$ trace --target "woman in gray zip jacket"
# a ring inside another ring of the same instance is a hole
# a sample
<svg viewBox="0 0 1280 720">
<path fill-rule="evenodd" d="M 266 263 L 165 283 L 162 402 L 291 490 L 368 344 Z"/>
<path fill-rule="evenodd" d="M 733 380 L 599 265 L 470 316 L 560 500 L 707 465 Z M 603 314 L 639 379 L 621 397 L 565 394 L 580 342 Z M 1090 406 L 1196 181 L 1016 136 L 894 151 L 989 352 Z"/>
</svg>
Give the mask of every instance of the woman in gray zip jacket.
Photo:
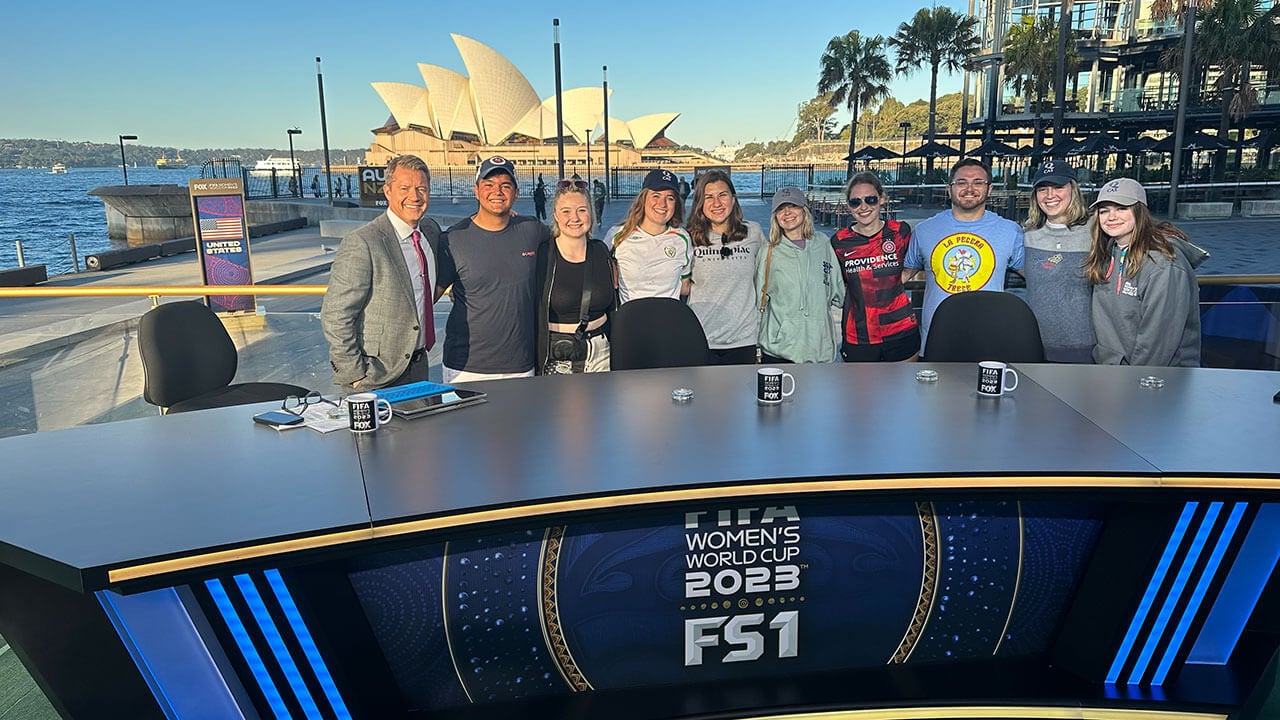
<svg viewBox="0 0 1280 720">
<path fill-rule="evenodd" d="M 1155 222 L 1147 209 L 1145 189 L 1133 179 L 1121 178 L 1105 183 L 1091 208 L 1096 210 L 1091 249 L 1083 264 L 1086 276 L 1093 285 L 1091 316 L 1096 338 L 1093 356 L 1095 363 L 1158 366 L 1200 366 L 1200 335 L 1199 292 L 1194 270 L 1208 255 L 1171 224 Z"/>
<path fill-rule="evenodd" d="M 804 193 L 796 187 L 780 188 L 773 197 L 771 228 L 768 246 L 756 256 L 756 292 L 760 302 L 759 343 L 764 363 L 833 362 L 840 343 L 830 309 L 843 307 L 845 287 L 834 250 L 827 235 L 815 230 Z"/>
</svg>

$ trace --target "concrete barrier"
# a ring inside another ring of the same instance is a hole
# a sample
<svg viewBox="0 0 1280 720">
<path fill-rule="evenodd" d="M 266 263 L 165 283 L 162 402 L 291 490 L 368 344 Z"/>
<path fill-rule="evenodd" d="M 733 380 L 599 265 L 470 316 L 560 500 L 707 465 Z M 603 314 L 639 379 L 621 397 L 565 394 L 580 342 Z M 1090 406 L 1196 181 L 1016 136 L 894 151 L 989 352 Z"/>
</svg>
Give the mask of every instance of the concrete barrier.
<svg viewBox="0 0 1280 720">
<path fill-rule="evenodd" d="M 366 222 L 357 220 L 348 220 L 328 219 L 319 221 L 320 233 L 321 237 L 332 238 L 340 238 L 366 224 Z"/>
<path fill-rule="evenodd" d="M 1273 217 L 1280 216 L 1280 200 L 1276 200 L 1261 199 L 1259 200 L 1241 200 L 1241 217 Z"/>
<path fill-rule="evenodd" d="M 118 250 L 107 251 L 86 256 L 85 261 L 86 267 L 91 270 L 105 270 L 136 263 L 159 257 L 160 253 L 158 244 L 150 244 L 141 246 Z"/>
<path fill-rule="evenodd" d="M 1190 202 L 1188 203 L 1178 203 L 1177 214 L 1179 219 L 1212 219 L 1231 218 L 1233 210 L 1233 202 Z"/>
<path fill-rule="evenodd" d="M 280 233 L 307 227 L 307 218 L 299 217 L 284 220 L 250 225 L 249 230 L 249 238 L 255 238 Z"/>
<path fill-rule="evenodd" d="M 157 244 L 160 257 L 168 257 L 188 252 L 192 252 L 196 249 L 194 236 L 166 241 Z"/>
<path fill-rule="evenodd" d="M 19 287 L 35 285 L 47 281 L 48 277 L 45 264 L 31 265 L 15 268 L 0 270 L 0 287 Z"/>
</svg>

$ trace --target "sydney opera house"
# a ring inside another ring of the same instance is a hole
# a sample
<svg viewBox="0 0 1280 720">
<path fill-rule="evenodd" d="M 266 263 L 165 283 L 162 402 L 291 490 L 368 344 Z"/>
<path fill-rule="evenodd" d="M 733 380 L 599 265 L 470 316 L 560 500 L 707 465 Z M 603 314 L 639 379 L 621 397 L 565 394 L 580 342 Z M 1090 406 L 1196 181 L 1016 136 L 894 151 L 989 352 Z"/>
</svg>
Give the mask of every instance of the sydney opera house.
<svg viewBox="0 0 1280 720">
<path fill-rule="evenodd" d="M 497 151 L 519 164 L 554 164 L 557 160 L 557 136 L 564 137 L 566 158 L 576 163 L 585 159 L 590 141 L 593 163 L 602 163 L 604 99 L 602 87 L 581 87 L 562 91 L 564 125 L 557 132 L 555 96 L 541 99 L 523 74 L 497 51 L 473 39 L 452 34 L 468 75 L 435 65 L 418 64 L 424 85 L 394 82 L 371 83 L 391 113 L 385 124 L 373 131 L 375 138 L 366 155 L 366 162 L 377 166 L 396 154 L 415 153 L 433 166 L 475 164 L 476 158 Z M 645 115 L 626 121 L 611 117 L 607 120 L 611 165 L 630 165 L 670 159 L 676 145 L 663 135 L 680 114 L 670 112 Z"/>
</svg>

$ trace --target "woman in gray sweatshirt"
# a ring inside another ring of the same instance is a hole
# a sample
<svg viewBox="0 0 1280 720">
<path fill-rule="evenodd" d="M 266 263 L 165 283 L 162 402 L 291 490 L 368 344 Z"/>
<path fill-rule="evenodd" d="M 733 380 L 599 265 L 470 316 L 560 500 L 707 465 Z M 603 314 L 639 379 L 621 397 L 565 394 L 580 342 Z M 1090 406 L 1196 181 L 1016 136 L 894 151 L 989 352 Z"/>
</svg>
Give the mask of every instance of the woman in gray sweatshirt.
<svg viewBox="0 0 1280 720">
<path fill-rule="evenodd" d="M 1095 342 L 1090 315 L 1092 284 L 1084 277 L 1083 264 L 1092 244 L 1088 211 L 1077 182 L 1075 168 L 1060 160 L 1046 160 L 1040 166 L 1033 180 L 1032 196 L 1027 221 L 1024 226 L 1024 270 L 1027 286 L 1027 301 L 1037 318 L 1047 360 L 1053 362 L 1090 363 Z"/>
<path fill-rule="evenodd" d="M 1096 340 L 1093 356 L 1096 363 L 1159 366 L 1200 366 L 1200 323 L 1198 286 L 1193 268 L 1207 257 L 1207 253 L 1189 242 L 1185 234 L 1169 223 L 1156 223 L 1147 209 L 1145 189 L 1133 179 L 1121 178 L 1105 183 L 1092 207 L 1097 209 L 1091 250 L 1085 262 L 1085 274 L 1094 285 L 1091 314 Z"/>
</svg>

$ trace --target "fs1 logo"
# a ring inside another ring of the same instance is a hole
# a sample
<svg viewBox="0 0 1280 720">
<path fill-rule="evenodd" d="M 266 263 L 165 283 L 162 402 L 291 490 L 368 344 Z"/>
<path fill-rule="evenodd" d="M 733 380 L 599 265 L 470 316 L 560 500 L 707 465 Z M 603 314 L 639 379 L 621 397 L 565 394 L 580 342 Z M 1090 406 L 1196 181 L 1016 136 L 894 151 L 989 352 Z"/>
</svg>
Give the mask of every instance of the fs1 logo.
<svg viewBox="0 0 1280 720">
<path fill-rule="evenodd" d="M 703 665 L 703 649 L 719 646 L 722 641 L 732 648 L 722 659 L 723 663 L 750 662 L 762 659 L 766 650 L 766 636 L 758 630 L 767 621 L 764 612 L 732 616 L 721 616 L 689 619 L 685 621 L 684 663 L 686 667 Z M 776 633 L 777 658 L 798 657 L 798 610 L 780 611 L 768 621 L 767 629 Z"/>
</svg>

